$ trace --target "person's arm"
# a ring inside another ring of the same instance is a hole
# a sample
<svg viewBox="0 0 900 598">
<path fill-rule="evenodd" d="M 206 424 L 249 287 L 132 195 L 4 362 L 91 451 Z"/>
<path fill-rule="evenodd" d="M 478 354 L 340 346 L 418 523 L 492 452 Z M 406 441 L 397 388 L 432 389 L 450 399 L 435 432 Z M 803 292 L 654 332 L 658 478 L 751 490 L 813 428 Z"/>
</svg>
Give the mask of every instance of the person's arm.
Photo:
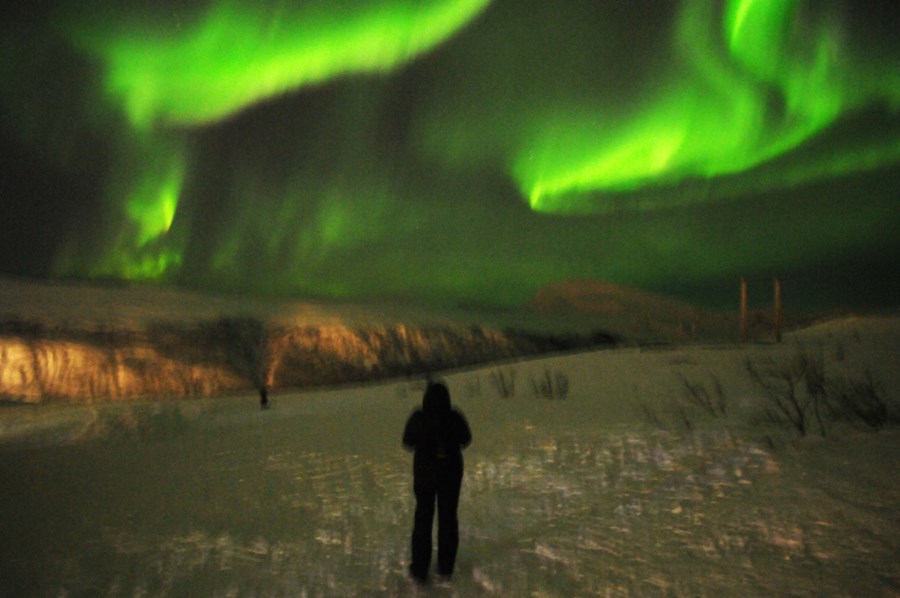
<svg viewBox="0 0 900 598">
<path fill-rule="evenodd" d="M 410 450 L 414 450 L 418 442 L 420 435 L 421 421 L 421 412 L 416 411 L 408 419 L 405 427 L 402 440 L 404 447 Z"/>
<path fill-rule="evenodd" d="M 456 438 L 461 448 L 466 448 L 472 442 L 472 434 L 466 419 L 462 413 L 457 410 L 455 412 L 454 410 L 456 426 Z"/>
</svg>

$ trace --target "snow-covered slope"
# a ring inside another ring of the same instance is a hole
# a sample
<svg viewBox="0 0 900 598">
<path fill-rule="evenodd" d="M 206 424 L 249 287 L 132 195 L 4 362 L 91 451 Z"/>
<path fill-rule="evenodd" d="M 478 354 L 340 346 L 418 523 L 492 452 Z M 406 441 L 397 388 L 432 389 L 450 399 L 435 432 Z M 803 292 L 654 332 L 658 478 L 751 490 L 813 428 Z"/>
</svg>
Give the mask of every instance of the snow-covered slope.
<svg viewBox="0 0 900 598">
<path fill-rule="evenodd" d="M 617 337 L 590 329 L 554 333 L 533 323 L 519 329 L 509 327 L 516 319 L 453 310 L 437 311 L 411 305 L 323 304 L 216 297 L 181 291 L 0 280 L 0 399 L 33 402 L 62 399 L 88 401 L 155 396 L 215 396 L 265 387 L 273 389 L 345 384 L 423 374 L 516 357 L 615 344 Z"/>
<path fill-rule="evenodd" d="M 814 426 L 804 438 L 789 423 L 764 417 L 771 400 L 748 373 L 747 362 L 784 371 L 804 353 L 821 365 L 826 381 L 839 391 L 845 382 L 870 380 L 877 395 L 894 410 L 900 401 L 900 319 L 854 317 L 789 334 L 782 344 L 634 346 L 507 362 L 445 375 L 454 402 L 466 415 L 473 429 L 460 506 L 461 540 L 457 571 L 452 582 L 418 589 L 405 578 L 413 513 L 409 455 L 399 445 L 404 420 L 421 399 L 422 379 L 336 389 L 273 392 L 271 408 L 262 412 L 253 393 L 214 399 L 5 406 L 0 417 L 0 595 L 415 596 L 894 596 L 900 586 L 900 481 L 897 464 L 900 436 L 895 423 L 876 433 L 859 421 L 828 416 L 825 438 Z M 723 411 L 710 412 L 694 399 L 685 382 L 722 399 Z M 803 382 L 794 389 L 806 398 Z"/>
</svg>

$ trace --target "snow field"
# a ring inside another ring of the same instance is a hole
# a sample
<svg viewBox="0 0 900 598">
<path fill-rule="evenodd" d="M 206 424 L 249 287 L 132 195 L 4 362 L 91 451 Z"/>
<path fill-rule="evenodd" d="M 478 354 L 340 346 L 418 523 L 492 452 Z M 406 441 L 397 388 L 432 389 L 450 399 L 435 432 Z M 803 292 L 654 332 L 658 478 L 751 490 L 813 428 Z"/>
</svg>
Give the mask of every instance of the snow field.
<svg viewBox="0 0 900 598">
<path fill-rule="evenodd" d="M 836 424 L 827 438 L 801 437 L 788 427 L 761 423 L 752 416 L 762 400 L 744 368 L 746 357 L 784 359 L 802 349 L 822 351 L 829 375 L 853 375 L 868 367 L 890 401 L 897 401 L 896 321 L 842 323 L 793 335 L 783 346 L 765 345 L 608 350 L 490 366 L 445 376 L 455 404 L 467 415 L 473 431 L 460 507 L 461 542 L 457 573 L 452 582 L 416 589 L 405 577 L 412 520 L 411 457 L 399 444 L 404 421 L 421 397 L 422 381 L 273 395 L 271 410 L 259 411 L 255 395 L 206 400 L 4 407 L 0 414 L 0 595 L 217 596 L 594 596 L 710 596 L 714 595 L 889 596 L 900 593 L 900 488 L 896 466 L 900 435 L 895 427 L 876 433 Z M 711 386 L 712 376 L 720 382 L 729 408 L 725 418 L 689 411 L 690 430 L 673 413 L 684 390 L 678 376 Z"/>
</svg>

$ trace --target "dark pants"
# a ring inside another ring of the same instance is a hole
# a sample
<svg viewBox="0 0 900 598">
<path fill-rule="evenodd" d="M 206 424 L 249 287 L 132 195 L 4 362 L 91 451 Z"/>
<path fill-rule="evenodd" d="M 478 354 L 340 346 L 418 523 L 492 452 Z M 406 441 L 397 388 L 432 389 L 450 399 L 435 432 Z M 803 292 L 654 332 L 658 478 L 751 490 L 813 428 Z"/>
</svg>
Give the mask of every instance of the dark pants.
<svg viewBox="0 0 900 598">
<path fill-rule="evenodd" d="M 459 541 L 457 510 L 463 474 L 462 461 L 450 460 L 440 460 L 435 463 L 416 463 L 414 467 L 414 490 L 416 498 L 416 507 L 414 525 L 412 536 L 412 562 L 410 566 L 411 574 L 420 579 L 427 579 L 432 553 L 432 529 L 436 501 L 438 516 L 438 571 L 440 575 L 450 576 L 453 572 Z"/>
</svg>

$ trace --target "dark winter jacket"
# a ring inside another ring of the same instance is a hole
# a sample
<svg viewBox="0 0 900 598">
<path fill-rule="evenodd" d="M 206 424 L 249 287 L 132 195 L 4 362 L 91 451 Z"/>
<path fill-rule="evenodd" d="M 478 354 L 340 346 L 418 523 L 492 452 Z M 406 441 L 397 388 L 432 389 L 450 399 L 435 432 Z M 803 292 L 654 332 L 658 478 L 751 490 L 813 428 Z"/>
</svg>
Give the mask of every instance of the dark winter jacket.
<svg viewBox="0 0 900 598">
<path fill-rule="evenodd" d="M 472 439 L 471 432 L 464 416 L 458 411 L 451 408 L 449 392 L 443 384 L 436 383 L 429 386 L 424 396 L 422 409 L 416 410 L 407 421 L 403 436 L 403 444 L 408 448 L 415 451 L 414 462 L 414 470 L 418 472 L 425 468 L 432 468 L 444 465 L 462 465 L 462 449 L 468 446 Z"/>
</svg>

